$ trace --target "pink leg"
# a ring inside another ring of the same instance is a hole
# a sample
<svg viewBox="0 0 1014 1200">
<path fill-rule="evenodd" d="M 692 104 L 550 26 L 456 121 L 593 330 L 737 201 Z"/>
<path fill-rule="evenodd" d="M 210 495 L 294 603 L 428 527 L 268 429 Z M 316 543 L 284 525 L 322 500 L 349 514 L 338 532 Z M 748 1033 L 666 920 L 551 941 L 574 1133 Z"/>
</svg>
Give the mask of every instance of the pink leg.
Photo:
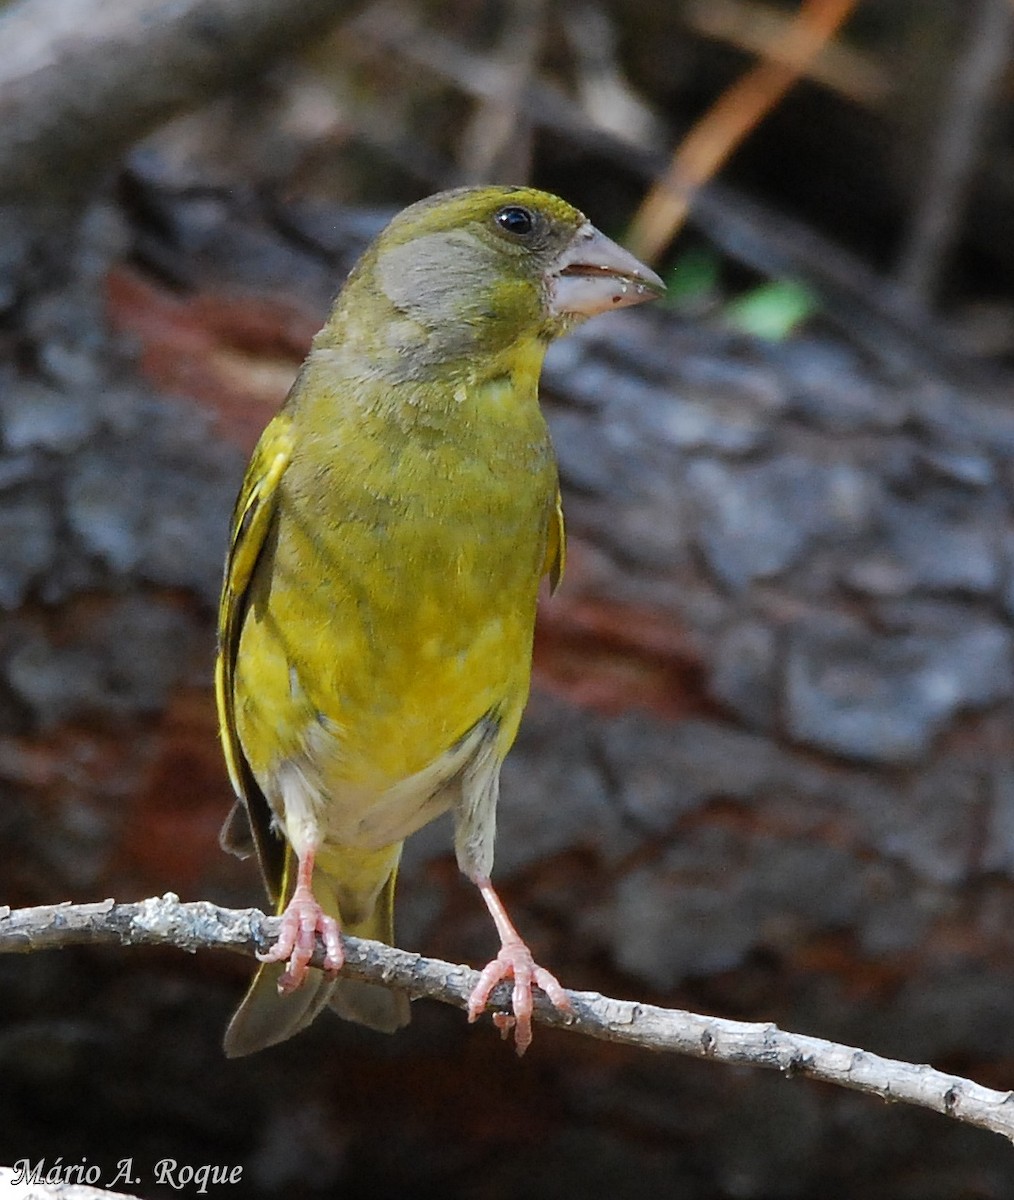
<svg viewBox="0 0 1014 1200">
<path fill-rule="evenodd" d="M 281 928 L 277 942 L 271 950 L 257 956 L 261 961 L 267 963 L 287 961 L 287 968 L 278 981 L 279 992 L 292 992 L 303 983 L 315 948 L 317 934 L 321 934 L 326 950 L 324 968 L 330 971 L 338 971 L 344 962 L 344 954 L 338 922 L 322 910 L 311 889 L 315 852 L 311 847 L 298 861 L 296 887 L 283 913 Z"/>
<path fill-rule="evenodd" d="M 469 1021 L 474 1023 L 485 1008 L 495 985 L 506 978 L 514 978 L 512 1001 L 514 1019 L 497 1014 L 493 1020 L 503 1036 L 508 1036 L 511 1024 L 515 1026 L 515 1046 L 519 1056 L 523 1054 L 532 1040 L 533 985 L 538 985 L 558 1010 L 573 1012 L 570 1000 L 555 976 L 535 963 L 531 952 L 516 930 L 489 879 L 479 879 L 476 883 L 494 921 L 501 943 L 501 949 L 496 958 L 483 969 L 478 982 L 469 999 L 468 1008 Z"/>
</svg>

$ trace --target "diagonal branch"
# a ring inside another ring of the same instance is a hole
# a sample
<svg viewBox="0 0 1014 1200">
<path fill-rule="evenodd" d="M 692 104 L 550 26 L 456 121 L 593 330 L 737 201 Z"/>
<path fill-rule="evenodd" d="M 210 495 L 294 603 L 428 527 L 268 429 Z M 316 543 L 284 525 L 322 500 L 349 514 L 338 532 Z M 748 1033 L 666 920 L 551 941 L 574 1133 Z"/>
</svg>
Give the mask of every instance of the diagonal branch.
<svg viewBox="0 0 1014 1200">
<path fill-rule="evenodd" d="M 933 1110 L 962 1122 L 988 1129 L 1014 1141 L 1014 1093 L 995 1091 L 956 1076 L 810 1036 L 787 1033 L 771 1023 L 747 1023 L 604 997 L 596 993 L 570 992 L 576 1015 L 572 1019 L 554 1009 L 544 997 L 536 997 L 536 1019 L 549 1026 L 566 1026 L 597 1039 L 727 1063 L 770 1068 Z M 173 946 L 189 952 L 220 947 L 248 955 L 272 945 L 279 923 L 256 909 L 230 910 L 205 902 L 181 903 L 177 895 L 169 894 L 135 903 L 64 904 L 17 910 L 0 907 L 0 953 L 20 953 L 78 945 L 116 944 Z M 464 1008 L 478 977 L 471 968 L 426 958 L 370 941 L 347 937 L 345 974 Z M 493 1007 L 508 1007 L 509 985 L 501 985 L 493 995 Z M 320 946 L 314 961 L 323 959 Z"/>
<path fill-rule="evenodd" d="M 195 107 L 248 78 L 281 55 L 324 35 L 351 6 L 346 2 L 308 0 L 287 4 L 271 0 L 62 0 L 23 0 L 0 11 L 0 199 L 26 202 L 38 197 L 79 195 L 89 179 L 105 170 L 128 146 L 171 117 Z"/>
<path fill-rule="evenodd" d="M 685 137 L 676 152 L 666 174 L 655 182 L 631 224 L 626 241 L 632 251 L 649 263 L 657 260 L 681 227 L 696 191 L 713 176 L 753 128 L 770 113 L 799 80 L 806 68 L 852 12 L 856 0 L 803 0 L 799 13 L 779 45 L 769 47 L 767 57 L 725 91 Z"/>
</svg>

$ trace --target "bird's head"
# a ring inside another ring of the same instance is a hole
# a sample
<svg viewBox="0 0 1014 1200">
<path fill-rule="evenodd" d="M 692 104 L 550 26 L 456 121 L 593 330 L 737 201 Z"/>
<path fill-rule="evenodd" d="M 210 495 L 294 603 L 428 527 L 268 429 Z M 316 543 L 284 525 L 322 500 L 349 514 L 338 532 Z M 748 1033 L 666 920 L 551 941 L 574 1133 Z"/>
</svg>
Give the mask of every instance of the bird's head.
<svg viewBox="0 0 1014 1200">
<path fill-rule="evenodd" d="M 479 353 L 498 353 L 515 342 L 536 338 L 546 343 L 590 315 L 655 299 L 665 290 L 660 277 L 595 228 L 580 211 L 556 196 L 528 187 L 489 187 L 446 190 L 401 211 L 378 237 L 350 276 L 333 312 L 334 333 L 346 332 L 358 313 L 368 310 L 419 356 L 433 364 Z"/>
</svg>

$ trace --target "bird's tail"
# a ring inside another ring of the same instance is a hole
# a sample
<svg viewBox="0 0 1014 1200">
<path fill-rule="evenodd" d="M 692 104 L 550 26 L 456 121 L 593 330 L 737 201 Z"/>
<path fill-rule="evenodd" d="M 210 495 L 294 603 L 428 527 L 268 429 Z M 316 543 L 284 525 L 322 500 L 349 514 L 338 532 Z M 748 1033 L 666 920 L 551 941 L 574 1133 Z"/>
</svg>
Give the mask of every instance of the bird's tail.
<svg viewBox="0 0 1014 1200">
<path fill-rule="evenodd" d="M 381 1032 L 392 1033 L 407 1024 L 411 1018 L 408 994 L 378 985 L 339 977 L 327 1001 L 331 1008 L 341 1017 Z M 344 926 L 345 931 L 352 936 L 376 940 L 392 945 L 394 939 L 393 912 L 397 867 L 391 873 L 377 899 L 372 911 L 366 918 Z"/>
<path fill-rule="evenodd" d="M 343 1018 L 382 1032 L 395 1032 L 410 1020 L 410 1008 L 407 994 L 357 980 L 329 977 L 322 971 L 311 968 L 301 986 L 293 991 L 280 994 L 278 984 L 286 963 L 269 963 L 261 965 L 228 1027 L 224 1039 L 224 1049 L 228 1058 L 241 1057 L 288 1039 L 308 1026 L 324 1008 L 329 1006 Z M 344 932 L 354 936 L 379 940 L 389 944 L 393 943 L 393 906 L 397 869 L 395 865 L 367 915 L 342 926 Z M 314 895 L 326 913 L 341 921 L 339 904 L 329 877 L 315 870 L 313 882 Z M 287 896 L 291 888 L 283 887 L 282 895 Z"/>
</svg>

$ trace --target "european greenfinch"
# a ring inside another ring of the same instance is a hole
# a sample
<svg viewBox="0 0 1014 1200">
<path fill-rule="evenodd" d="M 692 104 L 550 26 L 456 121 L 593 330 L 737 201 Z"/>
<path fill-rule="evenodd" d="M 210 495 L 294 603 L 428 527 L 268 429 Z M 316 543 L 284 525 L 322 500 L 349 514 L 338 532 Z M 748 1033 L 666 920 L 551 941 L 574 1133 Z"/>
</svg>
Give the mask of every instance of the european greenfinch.
<svg viewBox="0 0 1014 1200">
<path fill-rule="evenodd" d="M 412 205 L 394 218 L 351 271 L 288 396 L 253 453 L 234 512 L 220 611 L 216 691 L 225 756 L 238 800 L 223 832 L 223 846 L 241 854 L 255 847 L 269 896 L 282 918 L 281 931 L 226 1032 L 226 1054 L 239 1056 L 289 1038 L 326 1007 L 378 1030 L 394 1031 L 410 1017 L 407 995 L 336 975 L 343 963 L 342 932 L 392 943 L 395 880 L 404 839 L 447 810 L 453 810 L 457 864 L 481 891 L 502 945 L 470 996 L 469 1018 L 477 1019 L 498 981 L 513 978 L 513 1022 L 518 1053 L 530 1044 L 534 985 L 562 1010 L 570 1004 L 556 978 L 536 964 L 491 884 L 499 774 L 528 698 L 537 592 L 545 574 L 555 588 L 564 567 L 564 529 L 553 448 L 538 400 L 539 375 L 548 344 L 587 316 L 651 299 L 663 291 L 660 279 L 560 198 L 528 187 L 484 187 L 449 190 Z M 308 966 L 319 933 L 326 951 L 324 972 Z"/>
</svg>

